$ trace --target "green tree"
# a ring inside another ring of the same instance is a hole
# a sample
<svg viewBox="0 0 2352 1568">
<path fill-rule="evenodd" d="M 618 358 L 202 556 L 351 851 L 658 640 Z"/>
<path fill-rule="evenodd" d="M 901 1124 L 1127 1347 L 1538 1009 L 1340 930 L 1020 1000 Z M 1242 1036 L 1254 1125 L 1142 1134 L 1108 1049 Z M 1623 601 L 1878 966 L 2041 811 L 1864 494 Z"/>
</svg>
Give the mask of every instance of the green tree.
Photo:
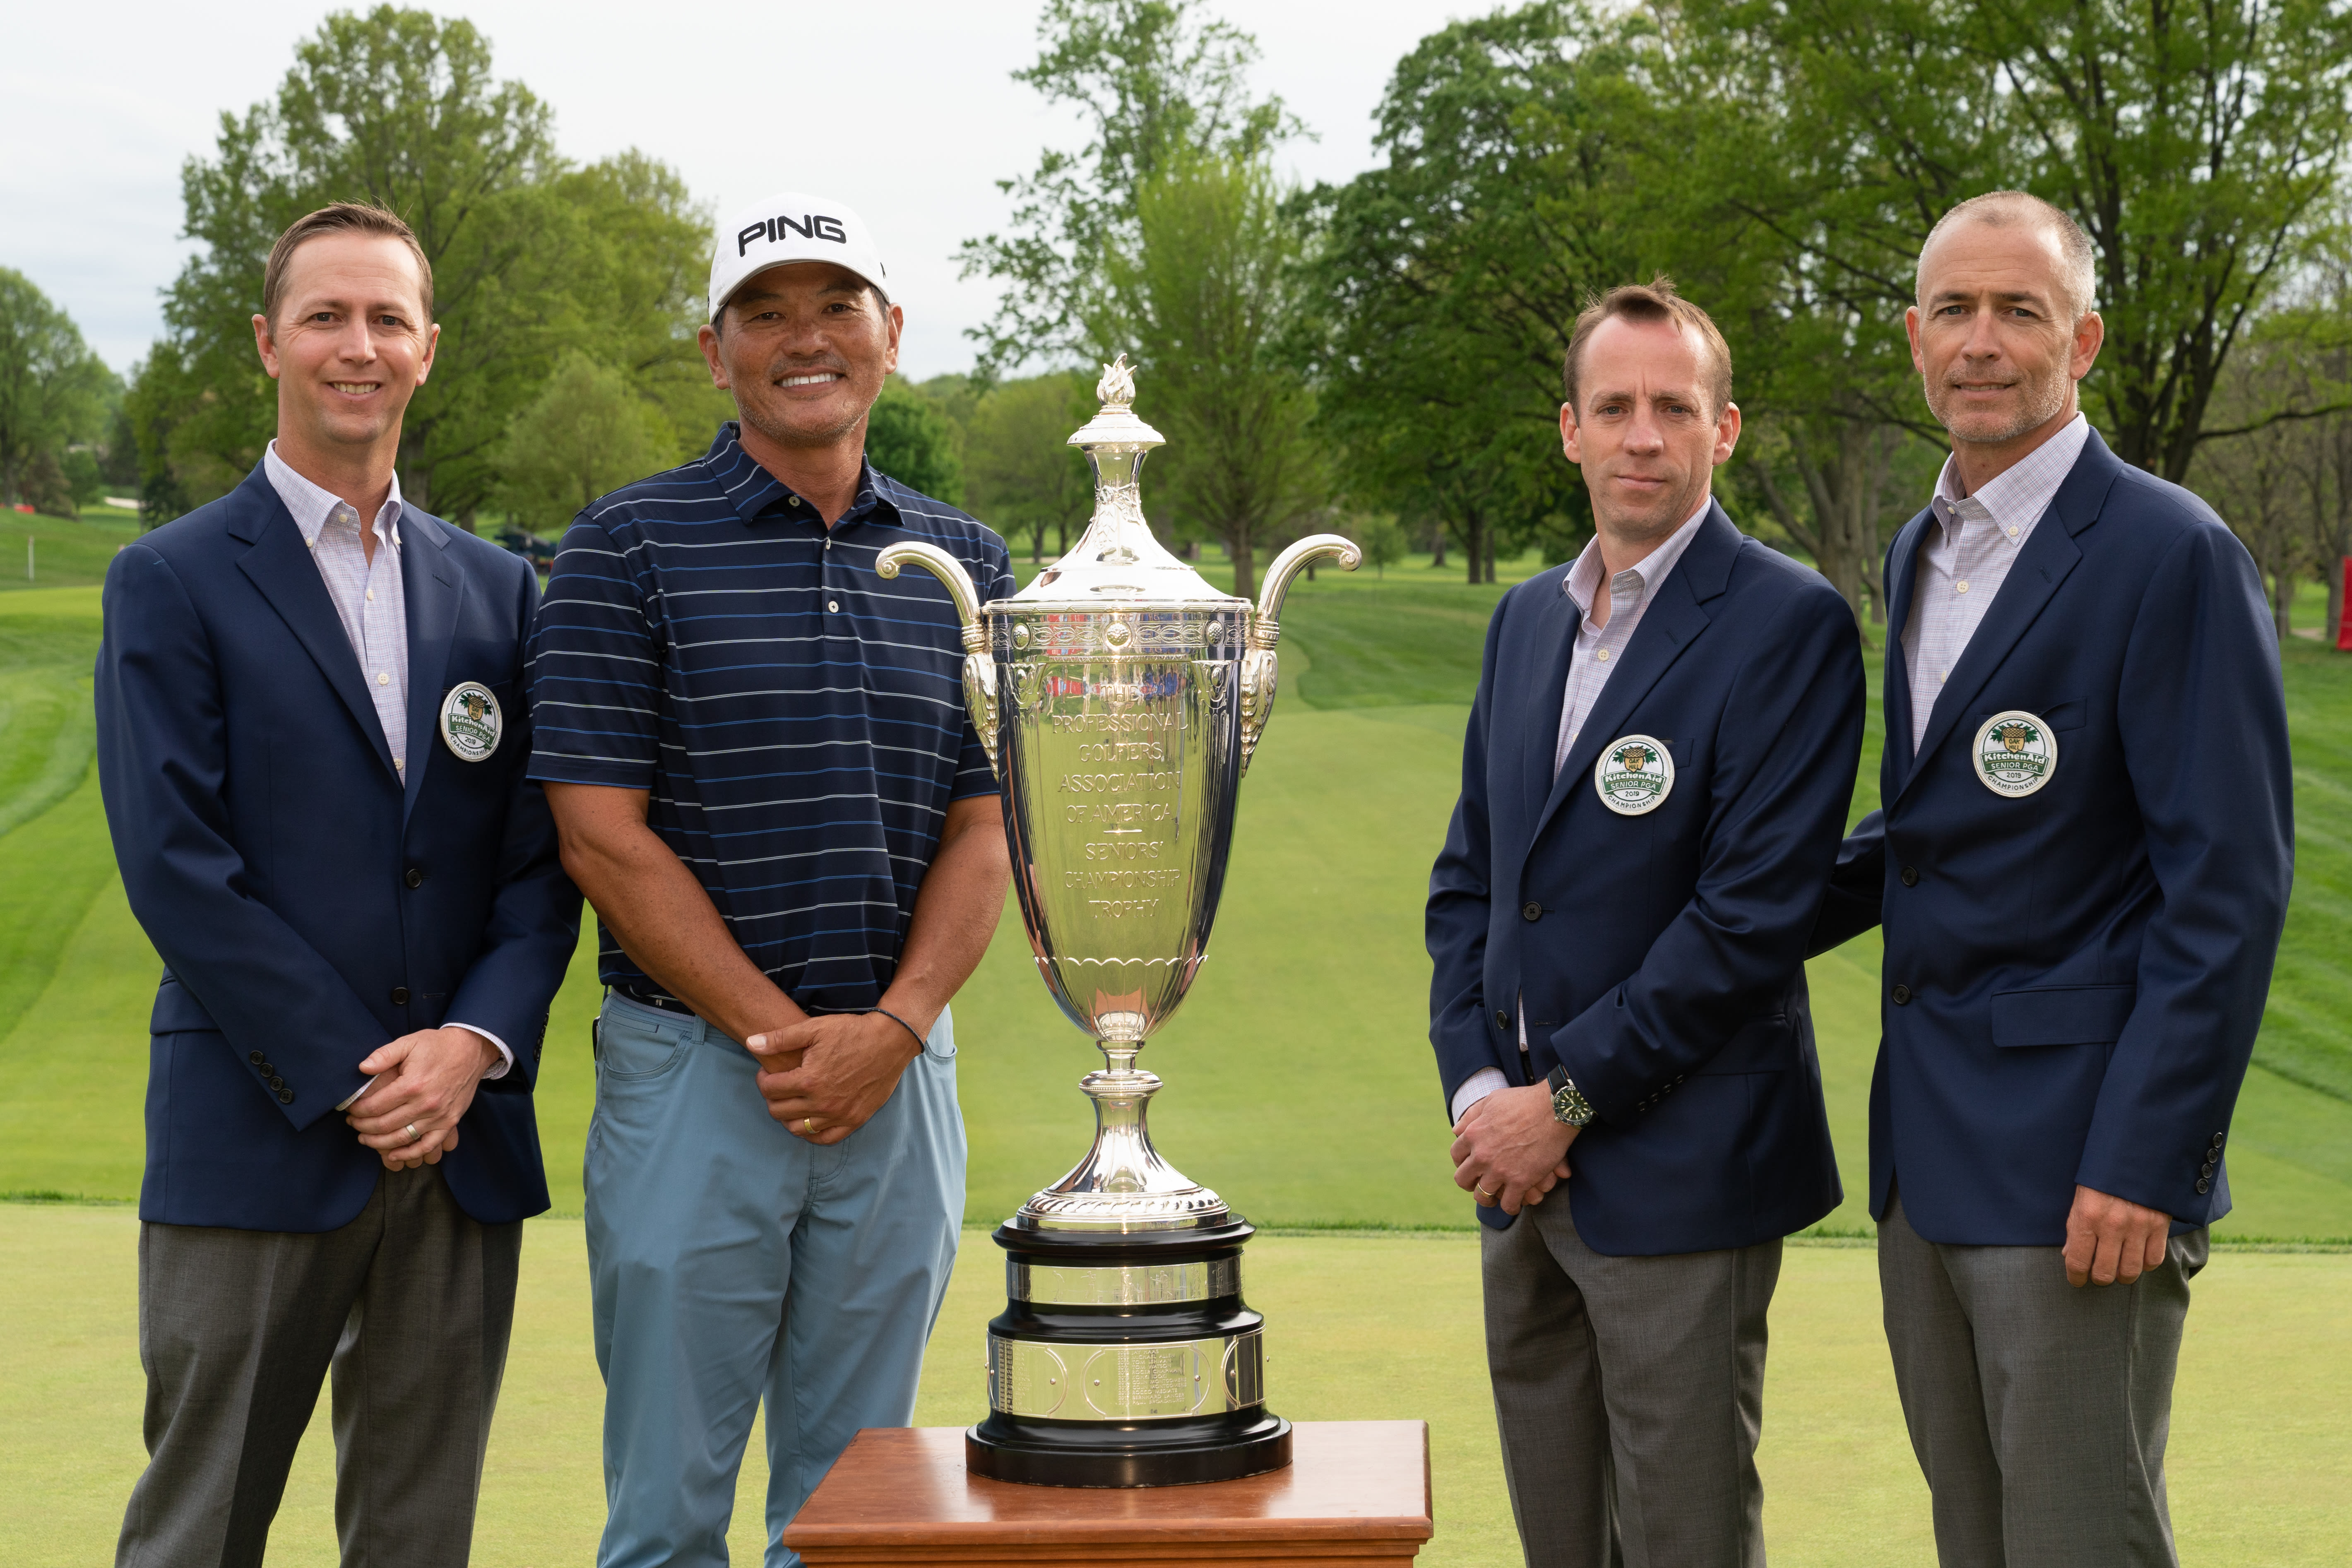
<svg viewBox="0 0 2352 1568">
<path fill-rule="evenodd" d="M 678 442 L 658 414 L 622 374 L 575 350 L 565 353 L 533 402 L 513 417 L 499 461 L 504 475 L 502 491 L 510 519 L 531 531 L 553 538 L 573 516 L 604 494 L 677 462 Z"/>
<path fill-rule="evenodd" d="M 142 526 L 151 529 L 184 513 L 198 501 L 183 478 L 190 445 L 179 438 L 180 426 L 188 415 L 204 407 L 205 393 L 190 374 L 180 345 L 168 337 L 155 342 L 142 360 L 134 365 L 121 405 L 123 418 L 132 438 L 136 468 L 135 493 L 139 499 Z"/>
<path fill-rule="evenodd" d="M 866 456 L 874 468 L 914 489 L 954 507 L 963 504 L 964 477 L 954 428 L 944 409 L 927 395 L 895 376 L 888 379 L 869 414 L 866 439 Z"/>
<path fill-rule="evenodd" d="M 60 451 L 69 443 L 96 437 L 102 428 L 115 377 L 88 347 L 71 319 L 20 272 L 0 268 L 0 500 L 70 507 L 70 491 L 58 467 Z M 37 467 L 45 476 L 38 499 L 28 493 Z"/>
<path fill-rule="evenodd" d="M 2276 636 L 2288 636 L 2290 609 L 2296 588 L 2310 570 L 2313 541 L 2307 527 L 2305 479 L 2309 471 L 2311 429 L 2297 421 L 2259 419 L 2263 405 L 2275 396 L 2281 385 L 2301 379 L 2294 343 L 2273 340 L 2242 345 L 2217 389 L 2213 411 L 2225 416 L 2235 416 L 2252 426 L 2229 438 L 2205 444 L 2190 477 L 2246 547 L 2268 584 Z"/>
<path fill-rule="evenodd" d="M 1198 0 L 1047 0 L 1036 26 L 1042 50 L 1035 63 L 1013 74 L 1052 103 L 1076 109 L 1087 124 L 1089 142 L 1076 153 L 1048 150 L 1029 175 L 998 183 L 1015 208 L 1007 231 L 967 241 L 959 252 L 963 276 L 998 279 L 1004 287 L 996 318 L 969 333 L 981 345 L 980 369 L 987 379 L 1030 361 L 1087 357 L 1098 348 L 1087 329 L 1106 306 L 1106 263 L 1113 251 L 1134 247 L 1138 193 L 1181 153 L 1201 152 L 1250 158 L 1300 131 L 1278 99 L 1253 97 L 1246 75 L 1258 52 L 1250 35 L 1202 15 Z"/>
<path fill-rule="evenodd" d="M 699 455 L 735 410 L 729 394 L 716 386 L 696 342 L 696 331 L 707 316 L 712 218 L 707 205 L 696 202 L 680 174 L 656 160 L 632 149 L 558 176 L 553 183 L 557 205 L 567 212 L 565 268 L 541 284 L 561 295 L 550 335 L 583 344 L 599 359 L 624 370 L 634 390 L 653 404 L 679 441 L 678 459 Z"/>
<path fill-rule="evenodd" d="M 1171 443 L 1157 462 L 1181 511 L 1222 541 L 1234 564 L 1236 594 L 1253 595 L 1256 556 L 1328 500 L 1332 479 L 1308 428 L 1315 408 L 1312 390 L 1284 352 L 1304 314 L 1307 280 L 1300 266 L 1307 240 L 1302 214 L 1278 186 L 1265 157 L 1187 152 L 1151 176 L 1138 193 L 1135 237 L 1109 257 L 1107 297 L 1087 328 L 1095 342 L 1131 346 L 1141 364 L 1138 406 Z"/>
<path fill-rule="evenodd" d="M 1561 363 L 1576 316 L 1591 294 L 1649 273 L 1641 265 L 1656 243 L 1623 146 L 1627 54 L 1613 27 L 1576 4 L 1540 4 L 1451 26 L 1424 38 L 1397 67 L 1381 104 L 1375 144 L 1385 162 L 1341 187 L 1315 193 L 1326 236 L 1310 269 L 1318 312 L 1307 351 L 1316 372 L 1326 428 L 1347 447 L 1347 484 L 1368 505 L 1436 522 L 1460 542 L 1470 581 L 1491 580 L 1499 540 L 1565 559 L 1590 529 L 1580 477 L 1562 458 L 1557 432 Z"/>
<path fill-rule="evenodd" d="M 60 466 L 70 500 L 76 510 L 97 502 L 106 492 L 106 481 L 99 457 L 90 447 L 84 445 L 67 447 L 60 458 Z"/>
<path fill-rule="evenodd" d="M 1381 513 L 1361 518 L 1350 531 L 1351 536 L 1361 550 L 1364 561 L 1375 566 L 1377 577 L 1384 578 L 1386 565 L 1402 560 L 1408 545 L 1405 531 L 1392 515 Z"/>
<path fill-rule="evenodd" d="M 2352 15 L 2328 0 L 2223 0 L 2188 7 L 2159 0 L 2112 0 L 2063 6 L 2000 0 L 1690 0 L 1659 8 L 1667 48 L 1704 66 L 1675 78 L 1685 91 L 1737 101 L 1755 178 L 1747 193 L 1727 186 L 1728 203 L 1768 227 L 1823 288 L 1878 322 L 1911 300 L 1916 254 L 1935 220 L 1958 198 L 2002 185 L 2028 189 L 2074 214 L 2097 246 L 2097 297 L 2108 334 L 2098 369 L 2084 386 L 2086 409 L 2125 458 L 2175 480 L 2188 474 L 2229 357 L 2266 309 L 2315 258 L 2336 218 L 2352 101 Z M 1895 422 L 1918 421 L 1913 400 Z"/>
<path fill-rule="evenodd" d="M 297 216 L 337 198 L 372 201 L 408 219 L 435 270 L 436 316 L 443 330 L 435 373 L 409 407 L 399 461 L 404 491 L 419 504 L 464 521 L 501 483 L 496 462 L 514 416 L 533 400 L 563 350 L 578 347 L 621 369 L 665 406 L 681 430 L 714 423 L 719 411 L 692 340 L 709 243 L 703 216 L 674 173 L 634 152 L 578 170 L 556 153 L 549 109 L 520 83 L 495 78 L 488 43 L 469 23 L 383 5 L 364 14 L 335 13 L 296 48 L 296 62 L 271 100 L 223 120 L 214 158 L 190 160 L 183 173 L 187 233 L 203 246 L 166 297 L 172 358 L 150 357 L 149 430 L 168 429 L 170 484 L 153 487 L 156 504 L 220 493 L 249 469 L 275 426 L 275 389 L 256 363 L 248 320 L 259 307 L 264 264 L 274 237 Z"/>
<path fill-rule="evenodd" d="M 1070 371 L 1000 383 L 978 401 L 971 412 L 966 452 L 967 498 L 972 511 L 1009 539 L 1028 533 L 1032 562 L 1043 561 L 1047 531 L 1056 535 L 1055 557 L 1067 552 L 1073 531 L 1082 527 L 1091 511 L 1092 484 L 1084 456 L 1068 445 L 1068 437 L 1092 415 L 1091 383 L 1080 374 Z"/>
</svg>

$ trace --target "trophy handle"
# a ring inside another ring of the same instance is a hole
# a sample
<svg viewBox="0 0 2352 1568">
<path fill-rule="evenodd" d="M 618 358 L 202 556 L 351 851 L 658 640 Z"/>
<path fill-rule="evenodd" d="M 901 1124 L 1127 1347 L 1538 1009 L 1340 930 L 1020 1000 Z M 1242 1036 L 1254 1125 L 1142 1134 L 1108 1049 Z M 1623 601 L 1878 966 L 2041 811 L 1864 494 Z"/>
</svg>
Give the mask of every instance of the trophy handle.
<svg viewBox="0 0 2352 1568">
<path fill-rule="evenodd" d="M 1265 572 L 1259 603 L 1251 622 L 1241 677 L 1242 771 L 1245 773 L 1268 719 L 1278 685 L 1278 658 L 1275 650 L 1279 633 L 1277 614 L 1294 579 L 1312 560 L 1335 556 L 1343 569 L 1354 571 L 1362 561 L 1360 548 L 1336 532 L 1304 537 L 1281 552 Z"/>
<path fill-rule="evenodd" d="M 960 620 L 966 654 L 962 678 L 966 706 L 989 757 L 992 769 L 1001 779 L 1002 764 L 998 755 L 998 694 L 996 664 L 988 650 L 985 628 L 980 618 L 977 590 L 968 572 L 959 561 L 940 547 L 909 541 L 887 546 L 876 558 L 876 574 L 886 581 L 897 578 L 905 565 L 918 565 L 937 578 L 948 589 Z"/>
</svg>

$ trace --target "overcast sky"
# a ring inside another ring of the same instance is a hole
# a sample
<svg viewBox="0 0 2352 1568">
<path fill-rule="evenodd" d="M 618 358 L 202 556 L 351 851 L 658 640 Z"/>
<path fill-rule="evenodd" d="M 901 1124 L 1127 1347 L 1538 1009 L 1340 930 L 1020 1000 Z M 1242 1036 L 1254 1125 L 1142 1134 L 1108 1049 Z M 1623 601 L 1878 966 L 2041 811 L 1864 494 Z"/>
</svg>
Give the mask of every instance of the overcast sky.
<svg viewBox="0 0 2352 1568">
<path fill-rule="evenodd" d="M 908 321 L 902 368 L 918 379 L 970 364 L 965 329 L 988 316 L 995 296 L 986 279 L 959 282 L 951 258 L 960 240 L 1002 227 L 1007 208 L 993 182 L 1030 169 L 1044 145 L 1078 146 L 1078 121 L 1008 79 L 1036 55 L 1034 0 L 867 0 L 856 5 L 783 0 L 623 5 L 608 0 L 454 0 L 430 8 L 471 19 L 489 37 L 499 75 L 521 80 L 552 107 L 562 152 L 583 162 L 635 145 L 680 169 L 698 197 L 725 211 L 784 188 L 834 195 L 860 210 L 882 245 Z M 242 111 L 274 93 L 302 38 L 336 5 L 284 1 L 8 0 L 0 46 L 0 265 L 19 269 L 67 310 L 109 363 L 126 370 L 162 330 L 158 296 L 193 247 L 181 237 L 180 170 L 189 155 L 211 156 L 222 110 Z M 1287 150 L 1288 172 L 1302 179 L 1342 179 L 1370 164 L 1370 116 L 1395 61 L 1423 36 L 1494 0 L 1213 0 L 1213 7 L 1255 33 L 1264 52 L 1255 83 L 1282 96 L 1320 138 Z"/>
</svg>

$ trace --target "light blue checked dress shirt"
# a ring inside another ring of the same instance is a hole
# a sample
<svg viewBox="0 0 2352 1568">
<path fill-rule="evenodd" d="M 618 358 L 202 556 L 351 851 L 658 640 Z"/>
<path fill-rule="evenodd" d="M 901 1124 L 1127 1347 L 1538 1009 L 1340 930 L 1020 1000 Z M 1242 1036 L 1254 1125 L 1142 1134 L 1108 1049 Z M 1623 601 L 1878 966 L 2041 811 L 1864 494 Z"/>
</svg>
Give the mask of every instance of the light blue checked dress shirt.
<svg viewBox="0 0 2352 1568">
<path fill-rule="evenodd" d="M 1937 699 L 2026 542 L 2086 445 L 2090 427 L 2080 413 L 2044 443 L 1971 495 L 1966 494 L 1954 459 L 1948 458 L 1940 474 L 1918 556 L 1912 607 L 1901 635 L 1911 690 L 1913 753 L 1916 753 Z"/>
</svg>

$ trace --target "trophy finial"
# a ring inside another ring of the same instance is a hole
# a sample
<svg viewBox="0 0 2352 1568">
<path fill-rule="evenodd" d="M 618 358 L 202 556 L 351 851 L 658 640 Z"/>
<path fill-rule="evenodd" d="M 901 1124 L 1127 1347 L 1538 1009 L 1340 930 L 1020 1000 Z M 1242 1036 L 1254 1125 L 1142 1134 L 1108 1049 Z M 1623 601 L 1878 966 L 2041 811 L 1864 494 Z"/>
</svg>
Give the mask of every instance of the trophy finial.
<svg viewBox="0 0 2352 1568">
<path fill-rule="evenodd" d="M 1106 413 L 1114 409 L 1125 410 L 1131 405 L 1135 394 L 1134 372 L 1123 352 L 1116 356 L 1114 362 L 1103 367 L 1103 374 L 1097 384 L 1097 393 Z"/>
</svg>

